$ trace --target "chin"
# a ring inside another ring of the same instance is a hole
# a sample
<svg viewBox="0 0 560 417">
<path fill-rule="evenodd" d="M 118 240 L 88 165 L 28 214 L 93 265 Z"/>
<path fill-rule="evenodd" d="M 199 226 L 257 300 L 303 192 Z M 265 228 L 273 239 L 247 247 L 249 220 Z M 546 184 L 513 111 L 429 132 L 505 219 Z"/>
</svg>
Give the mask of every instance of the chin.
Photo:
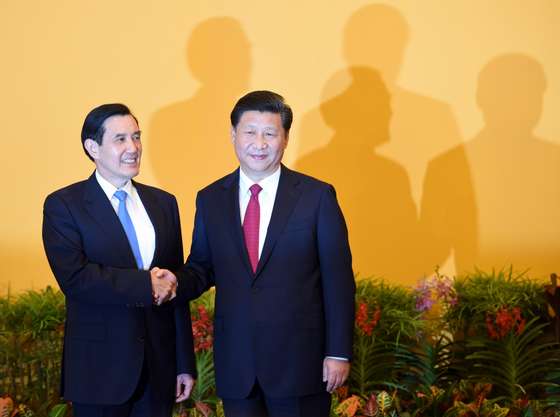
<svg viewBox="0 0 560 417">
<path fill-rule="evenodd" d="M 123 173 L 123 177 L 128 177 L 126 178 L 131 179 L 137 176 L 139 173 L 140 172 L 139 169 L 135 169 L 137 170 L 131 170 L 125 173 Z"/>
</svg>

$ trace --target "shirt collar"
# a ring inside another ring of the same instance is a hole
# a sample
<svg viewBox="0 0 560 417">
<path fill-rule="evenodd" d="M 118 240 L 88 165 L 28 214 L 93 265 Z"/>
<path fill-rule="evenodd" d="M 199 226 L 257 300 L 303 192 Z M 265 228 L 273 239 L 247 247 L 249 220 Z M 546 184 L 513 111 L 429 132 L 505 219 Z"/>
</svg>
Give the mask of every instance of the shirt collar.
<svg viewBox="0 0 560 417">
<path fill-rule="evenodd" d="M 102 189 L 109 199 L 111 199 L 117 190 L 122 190 L 126 192 L 129 197 L 132 196 L 133 189 L 131 180 L 127 181 L 124 186 L 118 189 L 108 181 L 96 170 L 95 175 L 98 182 Z"/>
<path fill-rule="evenodd" d="M 256 183 L 261 185 L 263 191 L 265 192 L 276 189 L 278 186 L 281 171 L 281 167 L 279 166 L 276 171 L 267 177 Z M 241 195 L 249 193 L 249 189 L 255 182 L 246 175 L 240 167 L 239 169 L 239 188 Z"/>
</svg>

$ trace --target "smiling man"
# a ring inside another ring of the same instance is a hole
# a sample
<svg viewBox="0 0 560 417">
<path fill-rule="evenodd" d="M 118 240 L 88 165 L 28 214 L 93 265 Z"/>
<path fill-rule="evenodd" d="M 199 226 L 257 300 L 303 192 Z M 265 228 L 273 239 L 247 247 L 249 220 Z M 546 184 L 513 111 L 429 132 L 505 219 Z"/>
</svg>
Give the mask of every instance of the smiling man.
<svg viewBox="0 0 560 417">
<path fill-rule="evenodd" d="M 269 91 L 254 91 L 240 98 L 231 113 L 231 137 L 241 168 L 199 191 L 191 251 L 186 265 L 176 273 L 179 278 L 179 297 L 195 298 L 210 287 L 215 286 L 214 352 L 217 393 L 223 399 L 226 417 L 328 417 L 330 404 L 330 392 L 343 384 L 349 373 L 351 356 L 355 290 L 346 225 L 331 185 L 288 169 L 280 163 L 288 142 L 293 113 L 281 96 Z M 174 275 L 162 270 L 162 275 Z"/>
<path fill-rule="evenodd" d="M 124 104 L 105 104 L 94 109 L 87 115 L 82 130 L 81 140 L 85 153 L 95 164 L 96 170 L 88 179 L 66 187 L 49 195 L 44 203 L 43 242 L 51 268 L 66 298 L 66 313 L 62 383 L 62 396 L 73 404 L 73 414 L 77 417 L 170 417 L 174 400 L 181 401 L 189 396 L 195 371 L 191 325 L 187 304 L 168 301 L 174 297 L 177 281 L 157 278 L 157 266 L 176 269 L 184 262 L 179 217 L 175 196 L 131 180 L 139 174 L 142 152 L 141 134 L 137 120 Z"/>
</svg>

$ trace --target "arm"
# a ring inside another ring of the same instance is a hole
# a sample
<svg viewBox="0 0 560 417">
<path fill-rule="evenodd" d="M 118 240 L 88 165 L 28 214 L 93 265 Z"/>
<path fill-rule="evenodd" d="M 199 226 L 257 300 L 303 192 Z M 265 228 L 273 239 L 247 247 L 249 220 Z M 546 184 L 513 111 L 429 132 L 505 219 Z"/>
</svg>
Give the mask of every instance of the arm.
<svg viewBox="0 0 560 417">
<path fill-rule="evenodd" d="M 118 268 L 91 262 L 87 257 L 84 250 L 82 232 L 76 223 L 65 201 L 56 195 L 51 195 L 45 200 L 43 215 L 43 243 L 49 263 L 62 291 L 68 298 L 92 304 L 116 304 L 142 306 L 152 304 L 151 272 L 134 269 Z"/>
<path fill-rule="evenodd" d="M 215 284 L 210 248 L 207 237 L 205 224 L 203 216 L 204 209 L 202 199 L 199 192 L 196 202 L 196 210 L 190 255 L 187 260 L 186 264 L 179 269 L 176 274 L 178 279 L 178 298 L 189 300 L 195 299 Z"/>
<path fill-rule="evenodd" d="M 320 267 L 322 279 L 327 336 L 325 356 L 346 358 L 351 359 L 352 353 L 352 340 L 354 324 L 354 313 L 355 305 L 354 301 L 355 285 L 352 269 L 352 263 L 346 226 L 342 213 L 336 199 L 334 188 L 330 187 L 322 194 L 318 216 L 317 235 Z"/>
<path fill-rule="evenodd" d="M 176 340 L 177 396 L 187 391 L 188 381 L 187 376 L 192 378 L 196 377 L 196 366 L 190 309 L 188 303 L 175 300 L 174 309 Z M 183 249 L 181 227 L 178 207 L 175 199 L 173 199 L 171 210 L 173 214 L 173 231 L 175 242 L 175 258 L 173 265 L 178 266 L 183 264 Z M 180 391 L 181 385 L 185 385 L 185 389 Z"/>
<path fill-rule="evenodd" d="M 323 379 L 327 384 L 327 391 L 331 392 L 343 384 L 349 375 L 352 352 L 352 339 L 354 324 L 354 314 L 355 304 L 354 300 L 355 286 L 351 262 L 351 257 L 346 226 L 342 213 L 336 199 L 334 188 L 330 187 L 324 191 L 321 199 L 318 216 L 317 234 L 320 268 L 322 278 L 326 325 L 326 355 L 323 365 Z"/>
</svg>

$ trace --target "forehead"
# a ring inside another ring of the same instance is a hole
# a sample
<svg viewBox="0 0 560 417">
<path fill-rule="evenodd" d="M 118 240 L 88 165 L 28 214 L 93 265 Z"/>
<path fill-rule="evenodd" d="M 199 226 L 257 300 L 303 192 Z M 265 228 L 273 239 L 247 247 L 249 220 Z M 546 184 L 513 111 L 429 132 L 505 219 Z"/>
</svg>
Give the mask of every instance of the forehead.
<svg viewBox="0 0 560 417">
<path fill-rule="evenodd" d="M 138 125 L 135 120 L 131 115 L 116 115 L 108 118 L 104 121 L 103 126 L 106 134 L 131 133 L 138 131 L 139 129 Z"/>
<path fill-rule="evenodd" d="M 282 122 L 281 117 L 279 113 L 265 112 L 255 111 L 245 111 L 241 116 L 239 120 L 239 125 L 245 125 L 243 126 L 251 125 L 263 127 L 267 127 L 282 128 Z"/>
</svg>

